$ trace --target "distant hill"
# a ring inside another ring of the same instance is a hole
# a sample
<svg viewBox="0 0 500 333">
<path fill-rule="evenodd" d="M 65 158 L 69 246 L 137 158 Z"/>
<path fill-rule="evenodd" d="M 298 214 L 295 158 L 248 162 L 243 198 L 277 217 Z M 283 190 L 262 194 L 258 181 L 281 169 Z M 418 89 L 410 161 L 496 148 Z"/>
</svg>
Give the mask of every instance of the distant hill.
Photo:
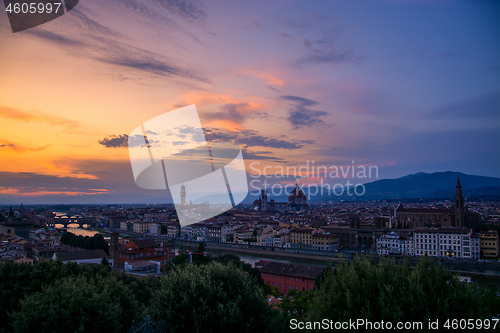
<svg viewBox="0 0 500 333">
<path fill-rule="evenodd" d="M 474 195 L 478 196 L 485 195 L 496 195 L 500 196 L 500 178 L 470 175 L 458 172 L 446 171 L 448 172 L 424 173 L 420 173 L 408 175 L 397 179 L 384 179 L 365 184 L 366 191 L 364 196 L 357 198 L 361 200 L 386 199 L 409 198 L 454 198 L 456 188 L 457 178 L 460 177 L 463 192 L 465 196 L 470 195 Z M 335 195 L 328 196 L 328 200 L 335 200 Z M 346 196 L 336 197 L 344 201 Z M 327 198 L 316 198 L 322 201 Z M 312 201 L 317 201 L 315 197 Z"/>
<path fill-rule="evenodd" d="M 455 195 L 457 179 L 459 176 L 464 196 L 476 196 L 500 197 L 500 178 L 470 175 L 458 172 L 446 171 L 448 172 L 425 173 L 421 172 L 394 179 L 384 179 L 364 184 L 366 190 L 364 195 L 360 196 L 350 196 L 346 194 L 339 196 L 325 190 L 323 195 L 316 195 L 309 198 L 309 202 L 321 202 L 347 200 L 373 200 L 415 198 L 448 198 L 453 199 Z M 248 195 L 244 202 L 251 203 L 258 198 L 258 195 Z M 269 198 L 278 201 L 287 201 L 288 195 L 282 195 L 278 197 L 271 197 Z M 317 190 L 311 188 L 311 194 Z M 308 189 L 303 188 L 307 195 Z"/>
<path fill-rule="evenodd" d="M 470 175 L 458 172 L 448 172 L 424 173 L 417 173 L 394 179 L 384 179 L 364 184 L 366 192 L 361 196 L 349 196 L 345 194 L 339 197 L 324 189 L 323 194 L 310 197 L 307 201 L 314 202 L 369 200 L 427 198 L 448 198 L 453 201 L 457 179 L 460 176 L 463 194 L 475 200 L 479 198 L 486 198 L 500 201 L 500 178 Z M 126 204 L 159 203 L 172 202 L 171 198 L 159 192 L 153 195 L 135 194 L 122 194 L 110 196 L 106 194 L 102 194 L 84 197 L 80 196 L 39 196 L 18 198 L 7 195 L 0 195 L 0 205 L 17 205 L 21 202 L 32 204 L 63 203 L 68 204 Z M 201 198 L 194 203 L 223 201 L 224 195 L 214 195 Z M 260 196 L 254 189 L 245 199 L 243 203 L 251 203 Z M 269 199 L 273 199 L 278 202 L 287 202 L 288 194 L 273 197 L 269 190 Z M 318 188 L 311 188 L 311 193 L 317 192 Z M 303 188 L 307 196 L 309 188 Z M 342 179 L 339 183 L 346 183 Z"/>
</svg>

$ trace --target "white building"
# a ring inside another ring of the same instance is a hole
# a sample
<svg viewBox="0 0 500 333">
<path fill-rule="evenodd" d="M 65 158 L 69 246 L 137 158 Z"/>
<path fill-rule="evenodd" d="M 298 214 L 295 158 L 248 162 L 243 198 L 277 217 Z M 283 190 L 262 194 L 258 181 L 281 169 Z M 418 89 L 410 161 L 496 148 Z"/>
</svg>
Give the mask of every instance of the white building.
<svg viewBox="0 0 500 333">
<path fill-rule="evenodd" d="M 471 235 L 471 259 L 475 259 L 476 260 L 480 259 L 480 238 L 479 234 L 475 234 Z"/>
<path fill-rule="evenodd" d="M 416 229 L 414 233 L 415 256 L 449 257 L 465 259 L 471 259 L 471 239 L 472 230 L 468 228 L 442 227 L 441 228 L 425 229 Z"/>
<path fill-rule="evenodd" d="M 181 226 L 181 238 L 186 239 L 192 239 L 193 237 L 193 229 L 191 225 L 187 225 L 189 226 Z"/>
<path fill-rule="evenodd" d="M 285 244 L 290 242 L 290 236 L 288 231 L 287 233 L 279 234 L 274 236 L 274 247 L 285 247 Z"/>
<path fill-rule="evenodd" d="M 377 239 L 377 253 L 383 255 L 394 254 L 398 254 L 411 256 L 414 255 L 414 244 L 413 239 L 411 233 L 403 233 L 391 232 L 390 234 L 384 235 Z"/>
<path fill-rule="evenodd" d="M 161 235 L 161 229 L 162 223 L 160 222 L 151 222 L 150 225 L 150 229 L 149 233 L 153 235 Z"/>
</svg>

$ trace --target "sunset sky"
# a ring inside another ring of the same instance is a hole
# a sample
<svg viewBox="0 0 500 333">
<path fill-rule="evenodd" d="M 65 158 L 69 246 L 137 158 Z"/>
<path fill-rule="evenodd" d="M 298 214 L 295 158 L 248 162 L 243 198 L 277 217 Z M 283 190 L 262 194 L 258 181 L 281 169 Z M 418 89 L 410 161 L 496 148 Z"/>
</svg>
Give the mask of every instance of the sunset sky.
<svg viewBox="0 0 500 333">
<path fill-rule="evenodd" d="M 455 171 L 500 178 L 500 3 L 495 1 L 326 1 L 292 1 L 82 0 L 75 8 L 59 19 L 13 34 L 2 2 L 0 9 L 0 203 L 103 203 L 157 201 L 165 192 L 137 188 L 132 175 L 126 138 L 136 127 L 152 118 L 180 107 L 195 104 L 207 139 L 240 145 L 250 175 L 256 167 L 300 166 L 311 160 L 318 166 L 378 166 L 379 178 L 395 178 L 418 172 Z"/>
</svg>

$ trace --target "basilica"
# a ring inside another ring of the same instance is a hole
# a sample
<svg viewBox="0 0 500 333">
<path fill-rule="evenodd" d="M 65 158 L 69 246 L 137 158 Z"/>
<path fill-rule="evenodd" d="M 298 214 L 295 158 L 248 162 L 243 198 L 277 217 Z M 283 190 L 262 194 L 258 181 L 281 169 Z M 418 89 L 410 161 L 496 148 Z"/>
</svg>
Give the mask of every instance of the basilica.
<svg viewBox="0 0 500 333">
<path fill-rule="evenodd" d="M 456 187 L 455 202 L 454 208 L 448 209 L 423 209 L 419 208 L 415 209 L 410 208 L 406 208 L 401 204 L 399 204 L 392 219 L 391 228 L 398 229 L 411 229 L 437 227 L 452 227 L 473 228 L 480 223 L 480 214 L 469 211 L 465 206 L 460 179 L 458 179 Z"/>
<path fill-rule="evenodd" d="M 288 197 L 288 202 L 276 202 L 272 199 L 268 201 L 268 194 L 266 189 L 261 190 L 261 194 L 259 199 L 255 200 L 253 204 L 254 209 L 262 212 L 269 211 L 300 211 L 308 208 L 306 195 L 303 190 L 299 187 L 298 180 L 296 186 L 290 193 Z"/>
</svg>

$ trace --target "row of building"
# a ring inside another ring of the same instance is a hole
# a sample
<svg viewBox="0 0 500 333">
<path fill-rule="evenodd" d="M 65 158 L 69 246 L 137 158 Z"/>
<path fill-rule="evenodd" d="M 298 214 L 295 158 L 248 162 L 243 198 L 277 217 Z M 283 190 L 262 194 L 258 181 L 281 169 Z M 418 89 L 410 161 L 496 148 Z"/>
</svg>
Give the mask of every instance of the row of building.
<svg viewBox="0 0 500 333">
<path fill-rule="evenodd" d="M 473 234 L 471 229 L 465 228 L 442 227 L 440 228 L 426 228 L 416 229 L 410 232 L 392 232 L 382 236 L 377 239 L 377 253 L 383 255 L 429 256 L 434 257 L 444 257 L 464 259 L 497 258 L 499 254 L 499 241 L 498 232 L 493 230 Z"/>
</svg>

